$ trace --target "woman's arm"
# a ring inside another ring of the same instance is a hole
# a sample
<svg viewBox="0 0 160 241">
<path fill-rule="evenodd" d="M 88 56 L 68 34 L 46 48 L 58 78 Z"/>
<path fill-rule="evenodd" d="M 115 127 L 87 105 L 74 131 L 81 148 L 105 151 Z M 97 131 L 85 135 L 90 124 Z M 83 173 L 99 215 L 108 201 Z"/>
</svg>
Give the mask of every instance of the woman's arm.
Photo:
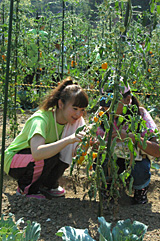
<svg viewBox="0 0 160 241">
<path fill-rule="evenodd" d="M 148 140 L 146 141 L 147 147 L 144 149 L 140 144 L 138 141 L 138 147 L 145 152 L 150 155 L 154 157 L 160 157 L 160 145 L 156 142 L 156 138 L 155 137 L 153 138 L 152 139 L 148 141 Z M 127 137 L 126 131 L 124 130 L 122 130 L 121 133 L 121 138 L 124 139 Z M 127 135 L 132 139 L 133 143 L 135 143 L 135 139 L 134 135 L 130 133 L 130 134 Z M 141 139 L 140 137 L 142 143 L 143 143 L 144 139 L 142 136 Z"/>
<path fill-rule="evenodd" d="M 138 143 L 138 147 L 145 152 L 150 155 L 154 157 L 160 157 L 160 145 L 156 142 L 156 138 L 152 138 L 152 139 L 148 141 L 147 139 L 146 143 L 147 145 L 145 149 L 141 146 L 139 142 Z M 135 143 L 135 141 L 134 137 L 131 137 L 134 143 Z M 141 141 L 143 142 L 144 140 L 141 136 Z"/>
<path fill-rule="evenodd" d="M 32 155 L 35 161 L 37 161 L 49 158 L 55 155 L 60 152 L 63 148 L 70 144 L 72 144 L 76 142 L 80 142 L 83 137 L 83 134 L 79 132 L 76 136 L 75 133 L 60 140 L 49 144 L 45 144 L 45 140 L 42 136 L 37 134 L 32 137 L 30 143 Z"/>
</svg>

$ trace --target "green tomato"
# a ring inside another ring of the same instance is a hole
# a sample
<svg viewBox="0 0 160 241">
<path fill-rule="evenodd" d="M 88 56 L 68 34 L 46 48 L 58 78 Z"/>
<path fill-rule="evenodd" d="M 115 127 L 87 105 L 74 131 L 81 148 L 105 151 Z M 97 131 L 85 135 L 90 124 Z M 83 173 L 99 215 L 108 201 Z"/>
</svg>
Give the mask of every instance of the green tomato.
<svg viewBox="0 0 160 241">
<path fill-rule="evenodd" d="M 120 26 L 120 28 L 119 29 L 121 33 L 124 33 L 125 31 L 125 27 L 124 26 Z"/>
</svg>

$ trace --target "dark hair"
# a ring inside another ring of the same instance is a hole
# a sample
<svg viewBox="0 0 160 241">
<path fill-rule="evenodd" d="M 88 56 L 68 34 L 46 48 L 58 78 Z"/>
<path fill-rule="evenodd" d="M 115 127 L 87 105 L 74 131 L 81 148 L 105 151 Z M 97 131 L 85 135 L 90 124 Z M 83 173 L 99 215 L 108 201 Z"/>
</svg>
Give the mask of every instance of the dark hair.
<svg viewBox="0 0 160 241">
<path fill-rule="evenodd" d="M 133 116 L 134 114 L 135 112 L 135 114 L 138 113 L 136 114 L 141 115 L 140 112 L 140 108 L 139 110 L 140 104 L 137 98 L 133 95 L 132 96 L 132 102 L 130 106 L 128 106 L 128 109 L 126 114 L 125 115 L 126 119 L 129 119 L 129 116 Z M 139 133 L 140 128 L 140 124 L 138 122 L 138 126 L 137 130 Z M 122 125 L 125 124 L 126 120 L 125 119 L 122 123 Z M 134 106 L 137 106 L 137 108 L 134 108 Z"/>
<path fill-rule="evenodd" d="M 139 110 L 140 104 L 140 103 L 137 98 L 133 95 L 132 96 L 132 101 L 131 106 L 129 106 L 127 111 L 125 115 L 126 119 L 129 119 L 128 115 L 129 116 L 133 116 L 133 113 L 136 111 L 137 111 L 137 114 L 140 115 L 141 115 L 140 112 L 140 108 Z M 101 104 L 102 108 L 105 107 L 110 107 L 108 106 L 109 104 L 109 100 L 107 103 L 105 100 L 106 97 L 104 97 L 104 99 L 101 98 L 100 106 Z M 129 95 L 131 95 L 131 91 L 126 92 L 124 95 L 123 93 L 123 98 L 125 98 Z M 101 125 L 100 125 L 103 129 L 105 131 L 104 125 L 103 121 L 101 121 Z M 105 114 L 107 117 L 107 119 L 109 119 L 109 115 L 104 109 Z M 131 107 L 133 106 L 137 106 L 137 110 L 136 110 L 135 109 Z M 124 120 L 121 124 L 123 124 L 121 125 L 125 124 L 126 120 Z M 138 132 L 140 127 L 138 123 L 138 125 Z M 118 121 L 118 118 L 117 119 Z"/>
<path fill-rule="evenodd" d="M 67 101 L 73 101 L 73 106 L 80 107 L 80 108 L 87 107 L 88 103 L 88 97 L 84 90 L 77 84 L 74 84 L 72 79 L 70 78 L 72 77 L 69 77 L 67 78 L 53 90 L 49 93 L 49 95 L 45 98 L 40 106 L 40 109 L 45 110 L 47 110 L 51 108 L 58 107 L 58 101 L 60 98 L 65 105 Z"/>
<path fill-rule="evenodd" d="M 125 93 L 123 94 L 122 95 L 124 99 L 129 95 L 132 95 L 130 90 Z"/>
<path fill-rule="evenodd" d="M 132 101 L 131 105 L 134 106 L 132 105 L 136 105 L 138 109 L 138 112 L 137 112 L 140 116 L 141 114 L 140 113 L 139 106 L 140 108 L 140 103 L 137 98 L 137 96 L 136 98 L 133 94 L 132 97 Z M 127 114 L 126 112 L 126 115 L 130 114 L 131 116 L 131 112 L 128 108 Z"/>
</svg>

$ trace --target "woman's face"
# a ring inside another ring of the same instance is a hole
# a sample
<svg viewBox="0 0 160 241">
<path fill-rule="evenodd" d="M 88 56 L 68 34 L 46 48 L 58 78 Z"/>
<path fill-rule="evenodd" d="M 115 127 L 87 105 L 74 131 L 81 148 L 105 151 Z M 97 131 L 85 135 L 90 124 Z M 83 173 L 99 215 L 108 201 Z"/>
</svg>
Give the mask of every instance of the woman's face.
<svg viewBox="0 0 160 241">
<path fill-rule="evenodd" d="M 130 104 L 131 100 L 131 94 L 128 95 L 124 98 L 123 98 L 119 101 L 117 109 L 116 114 L 123 114 L 123 106 L 126 105 L 128 106 Z"/>
<path fill-rule="evenodd" d="M 68 123 L 73 124 L 82 116 L 83 116 L 84 112 L 85 112 L 85 108 L 81 108 L 74 106 L 73 107 L 73 102 L 70 102 L 70 101 L 65 104 L 61 102 L 60 106 L 59 104 L 59 109 L 61 109 L 61 117 L 63 124 L 64 124 Z"/>
</svg>

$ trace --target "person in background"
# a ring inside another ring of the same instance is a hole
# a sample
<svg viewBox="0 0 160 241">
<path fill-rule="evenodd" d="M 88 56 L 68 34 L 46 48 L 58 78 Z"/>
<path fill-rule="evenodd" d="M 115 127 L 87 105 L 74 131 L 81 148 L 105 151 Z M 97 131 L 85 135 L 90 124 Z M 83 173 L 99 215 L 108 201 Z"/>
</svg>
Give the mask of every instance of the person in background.
<svg viewBox="0 0 160 241">
<path fill-rule="evenodd" d="M 147 129 L 143 132 L 140 132 L 141 138 L 142 143 L 144 140 L 144 136 L 148 134 L 148 138 L 146 142 L 147 146 L 144 150 L 140 142 L 137 143 L 138 149 L 134 167 L 132 167 L 131 175 L 133 176 L 134 180 L 133 185 L 134 191 L 134 195 L 133 200 L 135 204 L 143 204 L 147 203 L 148 199 L 147 198 L 147 194 L 148 186 L 150 182 L 151 172 L 150 174 L 151 158 L 154 157 L 160 157 L 160 146 L 158 143 L 154 134 L 155 129 L 157 129 L 156 125 L 149 113 L 145 108 L 141 106 L 137 98 L 133 96 L 129 84 L 126 88 L 126 85 L 122 94 L 122 98 L 119 102 L 115 115 L 114 120 L 114 126 L 112 135 L 112 139 L 118 137 L 117 132 L 120 126 L 117 126 L 118 118 L 119 115 L 123 115 L 123 105 L 127 106 L 132 109 L 133 105 L 137 106 L 138 114 L 146 121 L 146 125 Z M 129 149 L 124 149 L 123 141 L 126 137 L 130 137 L 135 144 L 136 142 L 134 135 L 130 131 L 128 134 L 128 128 L 127 123 L 123 122 L 122 130 L 120 134 L 121 138 L 117 140 L 117 144 L 115 148 L 115 152 L 117 155 L 117 164 L 119 168 L 118 174 L 122 173 L 125 169 L 125 159 L 128 154 L 130 155 Z M 106 93 L 106 96 L 103 96 L 100 101 L 101 110 L 105 112 L 105 113 L 109 118 L 109 114 L 108 112 L 111 102 L 107 96 L 114 93 Z M 104 123 L 102 122 L 100 127 L 98 127 L 97 132 L 97 137 L 99 134 L 102 138 L 105 133 Z M 127 113 L 125 115 L 126 119 L 128 115 L 132 116 L 132 112 L 128 109 Z M 105 163 L 108 163 L 107 159 Z M 123 155 L 123 151 L 125 152 Z M 108 173 L 105 174 L 108 175 Z"/>
<path fill-rule="evenodd" d="M 83 116 L 88 103 L 88 97 L 84 90 L 79 85 L 75 84 L 72 79 L 68 77 L 46 96 L 36 112 L 27 120 L 22 130 L 5 151 L 4 169 L 7 174 L 17 180 L 18 184 L 17 195 L 24 195 L 28 197 L 43 198 L 48 198 L 64 196 L 66 191 L 60 186 L 58 180 L 63 174 L 65 170 L 72 163 L 72 158 L 76 153 L 75 151 L 78 144 L 84 136 L 84 132 L 75 133 L 78 127 L 83 126 L 85 123 Z"/>
</svg>

